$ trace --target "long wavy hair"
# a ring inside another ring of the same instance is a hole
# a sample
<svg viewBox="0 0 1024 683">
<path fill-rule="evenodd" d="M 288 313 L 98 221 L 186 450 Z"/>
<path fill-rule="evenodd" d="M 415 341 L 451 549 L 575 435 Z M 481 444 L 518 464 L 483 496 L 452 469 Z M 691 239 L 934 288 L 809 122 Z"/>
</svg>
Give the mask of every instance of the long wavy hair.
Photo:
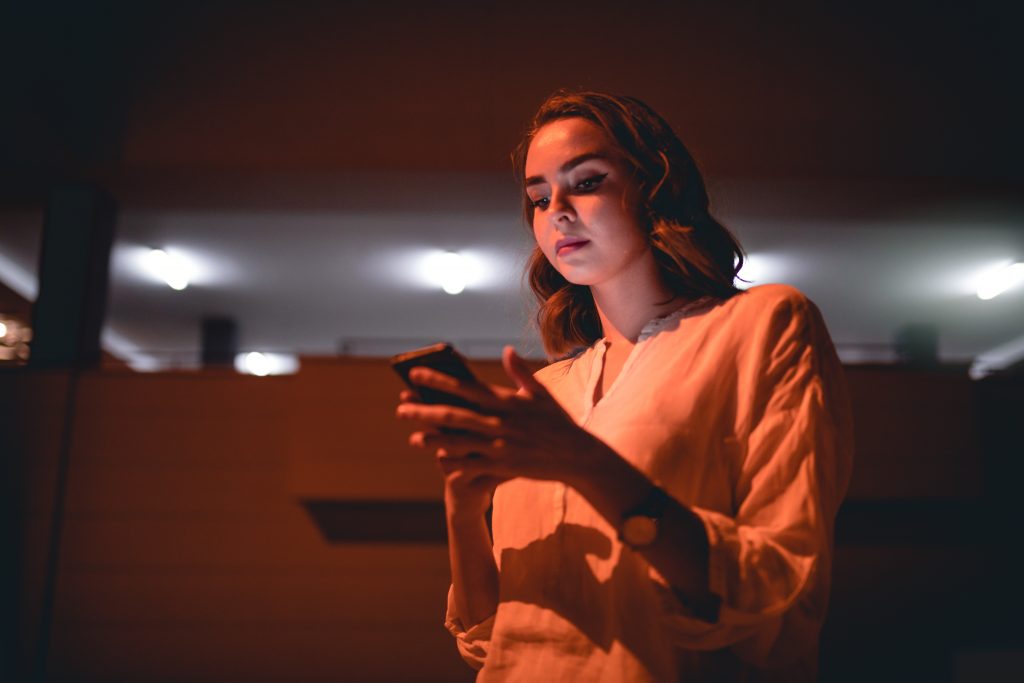
<svg viewBox="0 0 1024 683">
<path fill-rule="evenodd" d="M 594 91 L 562 90 L 548 96 L 530 122 L 526 133 L 512 154 L 514 172 L 522 190 L 524 222 L 532 229 L 534 207 L 525 191 L 525 162 L 530 143 L 540 128 L 556 120 L 577 117 L 596 123 L 616 146 L 632 169 L 639 222 L 646 235 L 664 284 L 675 295 L 687 301 L 727 299 L 740 291 L 733 282 L 745 259 L 742 248 L 732 233 L 710 215 L 705 183 L 690 153 L 665 120 L 649 106 L 636 98 Z M 529 258 L 526 275 L 539 304 L 536 319 L 546 351 L 551 357 L 563 356 L 602 337 L 601 324 L 589 286 L 569 283 L 551 264 L 537 246 Z"/>
</svg>

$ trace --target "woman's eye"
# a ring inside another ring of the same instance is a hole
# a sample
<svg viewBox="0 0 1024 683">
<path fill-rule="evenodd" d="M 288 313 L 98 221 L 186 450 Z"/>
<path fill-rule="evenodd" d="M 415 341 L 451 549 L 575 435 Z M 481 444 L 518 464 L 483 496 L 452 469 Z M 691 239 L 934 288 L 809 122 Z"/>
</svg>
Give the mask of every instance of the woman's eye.
<svg viewBox="0 0 1024 683">
<path fill-rule="evenodd" d="M 585 179 L 576 185 L 575 189 L 578 191 L 587 192 L 596 189 L 606 177 L 607 173 L 603 174 L 597 175 Z"/>
<path fill-rule="evenodd" d="M 547 208 L 550 203 L 550 198 L 546 197 L 542 197 L 530 200 L 533 207 L 543 209 Z"/>
</svg>

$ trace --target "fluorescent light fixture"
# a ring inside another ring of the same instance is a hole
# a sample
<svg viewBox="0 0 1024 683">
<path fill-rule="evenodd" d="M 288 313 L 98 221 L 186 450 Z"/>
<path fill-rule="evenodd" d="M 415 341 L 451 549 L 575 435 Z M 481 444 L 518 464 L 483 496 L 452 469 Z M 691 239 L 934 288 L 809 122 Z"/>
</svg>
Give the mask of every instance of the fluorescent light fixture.
<svg viewBox="0 0 1024 683">
<path fill-rule="evenodd" d="M 992 299 L 1013 287 L 1024 282 L 1024 262 L 1009 263 L 1005 262 L 999 266 L 986 271 L 978 278 L 977 287 L 977 295 L 979 299 L 986 300 Z"/>
<path fill-rule="evenodd" d="M 981 379 L 994 372 L 1011 366 L 1024 359 L 1024 337 L 1020 337 L 1007 343 L 984 352 L 976 357 L 969 369 L 969 376 L 973 379 Z"/>
<path fill-rule="evenodd" d="M 240 373 L 260 376 L 294 374 L 299 370 L 299 362 L 296 355 L 253 351 L 236 355 L 234 362 L 235 369 Z"/>
<path fill-rule="evenodd" d="M 155 372 L 164 369 L 164 364 L 155 356 L 140 351 L 138 345 L 121 334 L 113 330 L 109 326 L 105 326 L 101 333 L 102 345 L 104 349 L 127 364 L 133 370 L 139 372 Z"/>
<path fill-rule="evenodd" d="M 191 278 L 191 268 L 188 262 L 177 252 L 170 252 L 157 248 L 152 248 L 146 256 L 146 266 L 151 275 L 162 280 L 173 289 L 180 291 L 187 287 Z"/>
<path fill-rule="evenodd" d="M 17 263 L 0 252 L 0 280 L 11 289 L 28 301 L 32 302 L 36 299 L 38 291 L 38 284 L 36 275 L 28 269 Z"/>
</svg>

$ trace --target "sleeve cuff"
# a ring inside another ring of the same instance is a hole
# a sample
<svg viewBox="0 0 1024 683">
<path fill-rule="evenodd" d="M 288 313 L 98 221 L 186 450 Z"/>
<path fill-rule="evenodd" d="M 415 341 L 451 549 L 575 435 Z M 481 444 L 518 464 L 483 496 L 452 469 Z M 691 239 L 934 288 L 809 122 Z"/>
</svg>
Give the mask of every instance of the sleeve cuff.
<svg viewBox="0 0 1024 683">
<path fill-rule="evenodd" d="M 477 669 L 481 668 L 488 652 L 488 647 L 496 615 L 493 614 L 481 622 L 467 629 L 462 622 L 455 609 L 453 589 L 451 586 L 448 593 L 445 627 L 455 638 L 461 655 L 472 666 Z"/>
<path fill-rule="evenodd" d="M 759 594 L 743 593 L 740 585 L 742 569 L 738 567 L 740 548 L 744 541 L 735 520 L 720 513 L 692 506 L 691 510 L 702 520 L 709 542 L 709 563 L 708 567 L 709 591 L 718 598 L 717 621 L 736 626 L 753 625 L 784 613 L 804 591 L 813 574 L 815 561 L 812 557 L 801 561 L 792 583 L 772 586 L 758 585 Z M 714 626 L 715 619 L 704 618 L 703 610 L 686 605 L 675 593 L 666 579 L 651 566 L 649 573 L 666 608 L 672 605 L 665 601 L 672 597 L 678 608 L 669 612 L 672 616 L 690 617 L 706 622 L 705 626 Z"/>
<path fill-rule="evenodd" d="M 719 525 L 733 523 L 726 517 L 718 513 L 694 507 L 690 509 L 702 520 L 709 543 L 709 590 L 716 599 L 706 604 L 690 604 L 676 593 L 666 578 L 653 566 L 649 565 L 649 577 L 654 582 L 656 590 L 665 612 L 673 618 L 690 624 L 695 631 L 709 630 L 715 627 L 720 618 L 721 609 L 728 599 L 725 550 L 723 546 L 723 532 Z"/>
</svg>

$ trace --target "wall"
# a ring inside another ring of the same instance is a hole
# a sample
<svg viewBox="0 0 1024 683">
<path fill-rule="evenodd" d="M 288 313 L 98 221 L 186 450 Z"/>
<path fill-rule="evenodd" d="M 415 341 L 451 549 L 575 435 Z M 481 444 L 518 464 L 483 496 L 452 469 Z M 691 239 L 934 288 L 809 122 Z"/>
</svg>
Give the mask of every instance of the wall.
<svg viewBox="0 0 1024 683">
<path fill-rule="evenodd" d="M 255 378 L 215 372 L 143 375 L 122 371 L 87 372 L 78 377 L 70 425 L 67 476 L 46 670 L 47 680 L 306 681 L 452 681 L 473 679 L 441 624 L 449 571 L 443 537 L 429 533 L 401 542 L 329 542 L 302 504 L 303 500 L 383 501 L 403 515 L 401 503 L 422 503 L 440 519 L 439 485 L 429 457 L 404 445 L 404 431 L 391 418 L 399 385 L 382 360 L 305 359 L 303 372 L 289 378 Z M 986 479 L 978 431 L 978 386 L 959 374 L 848 367 L 857 423 L 858 454 L 848 502 L 839 516 L 834 598 L 822 645 L 826 680 L 855 680 L 876 671 L 883 656 L 941 681 L 950 677 L 959 652 L 992 642 L 993 633 L 966 625 L 969 618 L 985 619 L 988 631 L 1001 627 L 990 608 L 976 603 L 991 590 L 994 545 L 972 525 L 985 512 Z M 10 482 L 18 481 L 21 540 L 18 632 L 21 666 L 30 668 L 40 633 L 46 563 L 67 391 L 76 381 L 64 373 L 0 373 Z M 383 537 L 393 537 L 371 506 L 354 507 L 345 519 Z M 500 374 L 495 363 L 480 363 L 477 369 L 492 379 Z M 920 638 L 900 638 L 914 628 Z"/>
</svg>

